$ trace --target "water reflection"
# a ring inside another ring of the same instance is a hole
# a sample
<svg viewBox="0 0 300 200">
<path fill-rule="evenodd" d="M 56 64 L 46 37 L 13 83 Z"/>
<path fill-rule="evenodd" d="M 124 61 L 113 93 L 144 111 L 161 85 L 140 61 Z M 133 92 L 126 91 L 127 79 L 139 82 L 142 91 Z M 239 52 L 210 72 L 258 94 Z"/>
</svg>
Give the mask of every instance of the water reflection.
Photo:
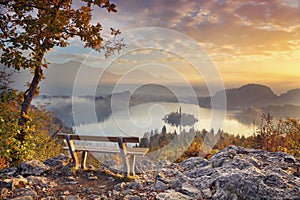
<svg viewBox="0 0 300 200">
<path fill-rule="evenodd" d="M 189 131 L 190 128 L 194 128 L 196 130 L 200 130 L 204 129 L 209 130 L 212 128 L 216 130 L 222 129 L 226 132 L 236 135 L 238 134 L 248 136 L 253 133 L 253 128 L 249 125 L 241 123 L 234 117 L 234 112 L 228 111 L 222 127 L 218 127 L 219 122 L 211 120 L 212 112 L 210 109 L 202 108 L 196 105 L 187 104 L 155 102 L 157 103 L 146 103 L 131 107 L 127 110 L 119 110 L 113 113 L 102 122 L 78 125 L 73 127 L 76 133 L 91 135 L 120 136 L 135 136 L 142 137 L 145 132 L 157 129 L 161 130 L 161 128 L 165 125 L 168 132 L 178 131 L 178 128 L 170 126 L 169 124 L 165 124 L 163 120 L 162 120 L 165 115 L 173 111 L 177 111 L 181 105 L 182 109 L 182 112 L 192 114 L 199 120 L 193 127 L 188 126 L 184 127 L 185 131 Z M 214 110 L 214 114 L 222 113 L 222 111 Z"/>
</svg>

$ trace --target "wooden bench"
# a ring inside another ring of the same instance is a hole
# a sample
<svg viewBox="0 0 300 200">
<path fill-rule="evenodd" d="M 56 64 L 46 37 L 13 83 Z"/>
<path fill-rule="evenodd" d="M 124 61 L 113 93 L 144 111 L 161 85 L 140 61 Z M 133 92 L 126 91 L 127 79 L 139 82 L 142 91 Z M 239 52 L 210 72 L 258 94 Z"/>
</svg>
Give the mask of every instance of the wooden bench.
<svg viewBox="0 0 300 200">
<path fill-rule="evenodd" d="M 64 139 L 67 145 L 67 146 L 62 149 L 69 150 L 71 156 L 73 160 L 73 166 L 78 169 L 79 165 L 79 161 L 76 152 L 82 152 L 81 167 L 83 169 L 87 168 L 86 167 L 87 152 L 104 153 L 117 154 L 121 154 L 122 159 L 124 167 L 124 174 L 126 177 L 130 175 L 135 175 L 135 157 L 138 155 L 144 156 L 148 152 L 148 148 L 127 148 L 126 143 L 140 143 L 140 137 L 118 137 L 92 136 L 72 134 L 66 134 L 60 133 L 56 135 L 58 139 Z M 103 142 L 113 142 L 118 143 L 118 148 L 114 147 L 105 147 L 91 146 L 79 144 L 74 144 L 74 141 L 80 141 Z"/>
</svg>

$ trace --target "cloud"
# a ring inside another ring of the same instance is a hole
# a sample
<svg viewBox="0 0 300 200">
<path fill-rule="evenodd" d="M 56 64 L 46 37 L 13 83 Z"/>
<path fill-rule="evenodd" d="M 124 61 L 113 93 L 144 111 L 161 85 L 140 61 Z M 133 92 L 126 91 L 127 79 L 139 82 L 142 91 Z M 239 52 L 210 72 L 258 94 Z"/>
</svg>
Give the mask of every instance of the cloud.
<svg viewBox="0 0 300 200">
<path fill-rule="evenodd" d="M 271 51 L 285 51 L 293 48 L 293 44 L 289 43 L 288 41 L 300 39 L 299 31 L 300 17 L 299 6 L 297 0 L 276 0 L 272 1 L 258 0 L 245 1 L 239 0 L 213 0 L 209 1 L 187 0 L 178 1 L 170 0 L 130 0 L 128 1 L 116 1 L 118 12 L 117 14 L 108 14 L 105 12 L 97 12 L 95 19 L 99 19 L 105 24 L 109 26 L 114 25 L 124 29 L 125 31 L 132 28 L 143 27 L 156 26 L 174 29 L 186 34 L 205 45 L 210 43 L 210 46 L 204 46 L 210 53 L 214 54 L 218 51 L 238 55 L 265 54 Z M 223 48 L 230 46 L 234 48 Z"/>
<path fill-rule="evenodd" d="M 300 57 L 300 11 L 299 0 L 251 0 L 247 1 L 241 0 L 133 0 L 125 1 L 111 0 L 118 8 L 118 13 L 108 13 L 105 9 L 94 8 L 93 22 L 100 22 L 103 26 L 103 33 L 107 35 L 110 27 L 117 28 L 128 38 L 124 38 L 126 44 L 134 46 L 135 50 L 124 56 L 114 55 L 110 60 L 118 58 L 114 64 L 117 71 L 121 72 L 133 66 L 151 63 L 158 63 L 167 65 L 187 71 L 186 62 L 178 55 L 170 55 L 178 49 L 184 49 L 187 54 L 195 57 L 203 55 L 196 55 L 188 42 L 180 38 L 176 39 L 171 35 L 164 37 L 158 32 L 148 32 L 143 35 L 135 35 L 129 36 L 125 34 L 129 30 L 146 27 L 157 27 L 168 28 L 182 33 L 192 38 L 207 51 L 211 59 L 220 63 L 220 69 L 227 69 L 222 71 L 226 80 L 233 81 L 244 81 L 252 80 L 253 75 L 265 69 L 272 72 L 277 71 L 280 75 L 284 70 L 298 77 L 295 70 Z M 83 60 L 89 55 L 88 66 L 107 64 L 106 60 L 99 61 L 96 55 L 90 54 L 90 50 L 83 50 L 81 43 L 74 39 L 71 43 L 73 47 L 51 53 L 50 59 L 72 59 Z M 239 75 L 235 72 L 237 68 L 247 69 L 244 74 Z M 269 74 L 259 76 L 262 80 Z M 155 49 L 147 49 L 147 45 L 152 47 Z M 165 49 L 159 49 L 162 45 Z M 275 79 L 282 77 L 278 75 Z M 287 66 L 285 70 L 281 68 Z"/>
</svg>

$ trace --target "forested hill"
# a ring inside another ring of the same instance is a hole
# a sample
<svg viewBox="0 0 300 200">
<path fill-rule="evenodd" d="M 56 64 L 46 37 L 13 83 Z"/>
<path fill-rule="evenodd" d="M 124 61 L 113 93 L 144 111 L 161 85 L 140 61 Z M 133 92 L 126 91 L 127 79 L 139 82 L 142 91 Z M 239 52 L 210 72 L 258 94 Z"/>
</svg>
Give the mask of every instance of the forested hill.
<svg viewBox="0 0 300 200">
<path fill-rule="evenodd" d="M 232 109 L 240 107 L 255 106 L 278 105 L 284 105 L 289 104 L 296 105 L 300 105 L 300 89 L 294 89 L 280 95 L 276 95 L 271 88 L 263 85 L 255 84 L 248 84 L 238 88 L 228 89 L 224 91 L 218 91 L 215 95 L 211 97 L 199 98 L 199 105 L 203 107 L 210 107 L 210 99 L 219 99 L 223 97 L 225 92 L 227 103 L 227 108 Z"/>
</svg>

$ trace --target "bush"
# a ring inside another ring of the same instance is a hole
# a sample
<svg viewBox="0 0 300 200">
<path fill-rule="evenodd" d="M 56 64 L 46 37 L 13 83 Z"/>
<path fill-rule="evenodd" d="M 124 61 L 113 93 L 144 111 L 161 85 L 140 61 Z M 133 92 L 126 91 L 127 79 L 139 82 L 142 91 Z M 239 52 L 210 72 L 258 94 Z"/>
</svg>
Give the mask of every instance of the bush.
<svg viewBox="0 0 300 200">
<path fill-rule="evenodd" d="M 14 90 L 8 89 L 0 92 L 0 153 L 1 163 L 12 165 L 17 165 L 24 160 L 37 159 L 42 161 L 49 157 L 57 155 L 61 149 L 61 145 L 51 138 L 51 134 L 55 131 L 59 131 L 59 127 L 53 123 L 53 115 L 45 110 L 44 108 L 32 108 L 28 116 L 28 121 L 23 131 L 25 131 L 25 140 L 21 142 L 18 138 L 21 130 L 18 124 L 20 116 L 20 99 L 22 98 L 22 94 Z"/>
</svg>

